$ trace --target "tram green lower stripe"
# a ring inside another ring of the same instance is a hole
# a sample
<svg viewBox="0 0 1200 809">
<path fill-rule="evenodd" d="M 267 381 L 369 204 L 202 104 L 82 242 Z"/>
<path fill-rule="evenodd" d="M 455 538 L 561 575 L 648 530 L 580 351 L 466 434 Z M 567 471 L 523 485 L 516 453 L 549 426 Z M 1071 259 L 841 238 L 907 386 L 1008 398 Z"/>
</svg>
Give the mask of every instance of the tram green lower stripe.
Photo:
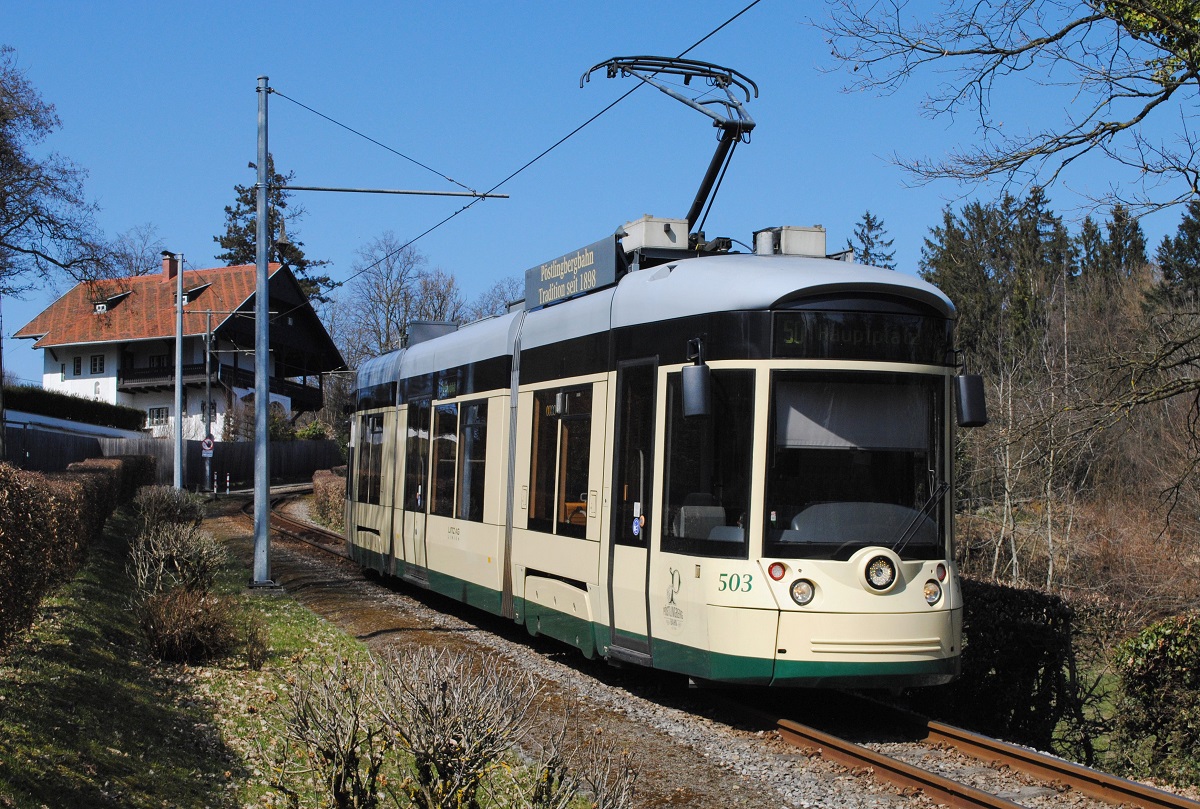
<svg viewBox="0 0 1200 809">
<path fill-rule="evenodd" d="M 800 686 L 921 686 L 947 683 L 959 674 L 959 658 L 903 662 L 804 661 L 731 655 L 702 649 L 660 638 L 649 638 L 653 667 L 699 679 L 751 685 Z M 590 659 L 612 642 L 609 627 L 523 598 L 514 598 L 516 621 L 525 625 L 531 634 L 551 637 L 578 648 Z M 426 572 L 430 590 L 495 614 L 501 614 L 502 595 L 499 591 L 446 574 L 431 570 Z M 351 557 L 360 564 L 380 571 L 386 570 L 387 556 L 358 546 L 351 546 Z M 644 643 L 646 636 L 632 636 Z M 405 562 L 398 562 L 402 575 Z"/>
</svg>

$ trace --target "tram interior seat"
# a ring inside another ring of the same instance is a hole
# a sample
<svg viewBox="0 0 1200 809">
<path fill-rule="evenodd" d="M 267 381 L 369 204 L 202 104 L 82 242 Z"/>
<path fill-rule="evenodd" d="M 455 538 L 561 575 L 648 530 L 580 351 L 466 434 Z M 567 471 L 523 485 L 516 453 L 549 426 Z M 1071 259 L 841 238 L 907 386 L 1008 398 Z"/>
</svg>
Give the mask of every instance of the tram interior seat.
<svg viewBox="0 0 1200 809">
<path fill-rule="evenodd" d="M 686 496 L 673 521 L 674 536 L 698 539 L 708 539 L 714 530 L 726 526 L 726 512 L 713 495 L 704 493 L 691 493 Z"/>
<path fill-rule="evenodd" d="M 779 541 L 787 543 L 827 543 L 833 541 L 861 540 L 865 542 L 884 543 L 896 542 L 917 516 L 916 524 L 909 533 L 909 541 L 921 544 L 931 544 L 937 541 L 937 524 L 928 516 L 908 507 L 889 503 L 869 502 L 831 502 L 813 504 L 802 510 L 793 517 L 790 530 L 783 530 Z"/>
</svg>

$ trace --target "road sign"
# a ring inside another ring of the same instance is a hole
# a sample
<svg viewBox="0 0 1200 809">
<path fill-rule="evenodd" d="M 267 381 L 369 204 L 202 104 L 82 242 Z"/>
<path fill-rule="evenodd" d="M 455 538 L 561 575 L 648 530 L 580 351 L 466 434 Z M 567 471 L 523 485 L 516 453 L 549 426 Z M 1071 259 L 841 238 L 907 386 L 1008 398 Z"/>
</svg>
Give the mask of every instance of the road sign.
<svg viewBox="0 0 1200 809">
<path fill-rule="evenodd" d="M 209 458 L 213 457 L 214 442 L 212 436 L 203 438 L 201 443 L 202 453 L 202 457 Z"/>
</svg>

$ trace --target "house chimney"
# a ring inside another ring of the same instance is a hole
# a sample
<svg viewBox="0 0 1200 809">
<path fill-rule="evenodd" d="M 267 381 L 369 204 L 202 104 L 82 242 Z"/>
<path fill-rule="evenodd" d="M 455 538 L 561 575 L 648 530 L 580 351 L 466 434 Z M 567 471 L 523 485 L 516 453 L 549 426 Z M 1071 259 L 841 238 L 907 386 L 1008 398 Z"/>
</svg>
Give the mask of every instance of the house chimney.
<svg viewBox="0 0 1200 809">
<path fill-rule="evenodd" d="M 176 275 L 179 271 L 178 260 L 175 256 L 165 252 L 163 253 L 162 272 L 162 282 L 170 281 L 175 279 Z"/>
</svg>

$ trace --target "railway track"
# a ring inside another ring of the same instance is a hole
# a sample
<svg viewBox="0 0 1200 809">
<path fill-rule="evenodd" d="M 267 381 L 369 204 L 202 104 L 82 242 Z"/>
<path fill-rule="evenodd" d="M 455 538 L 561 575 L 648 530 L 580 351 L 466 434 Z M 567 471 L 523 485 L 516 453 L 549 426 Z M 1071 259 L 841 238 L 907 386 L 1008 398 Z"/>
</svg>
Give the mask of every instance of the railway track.
<svg viewBox="0 0 1200 809">
<path fill-rule="evenodd" d="M 1044 793 L 1065 793 L 1070 791 L 1105 804 L 1156 809 L 1200 809 L 1200 802 L 1111 775 L 1043 753 L 904 712 L 871 702 L 870 712 L 873 717 L 908 728 L 913 742 L 905 745 L 910 751 L 914 748 L 949 750 L 978 761 L 993 771 L 1020 773 L 1045 785 Z M 1015 809 L 1025 805 L 934 771 L 929 767 L 913 765 L 901 759 L 818 728 L 785 718 L 771 719 L 782 740 L 854 770 L 869 769 L 875 777 L 906 791 L 918 790 L 942 805 L 964 808 Z"/>
<path fill-rule="evenodd" d="M 1106 804 L 1159 809 L 1200 809 L 1198 801 L 1113 776 L 1055 757 L 873 703 L 868 710 L 877 718 L 882 710 L 890 716 L 885 720 L 910 729 L 909 737 L 922 746 L 951 749 L 996 770 L 1007 769 L 1038 780 L 1057 793 L 1068 789 Z M 768 723 L 773 724 L 782 740 L 853 770 L 869 769 L 877 779 L 898 787 L 905 792 L 919 791 L 940 804 L 957 808 L 1022 809 L 1023 804 L 969 785 L 818 728 L 789 719 L 771 717 Z M 342 535 L 289 516 L 281 510 L 291 496 L 272 498 L 270 513 L 271 529 L 341 559 L 349 559 Z M 766 723 L 763 710 L 740 702 L 731 710 L 754 712 Z"/>
</svg>

